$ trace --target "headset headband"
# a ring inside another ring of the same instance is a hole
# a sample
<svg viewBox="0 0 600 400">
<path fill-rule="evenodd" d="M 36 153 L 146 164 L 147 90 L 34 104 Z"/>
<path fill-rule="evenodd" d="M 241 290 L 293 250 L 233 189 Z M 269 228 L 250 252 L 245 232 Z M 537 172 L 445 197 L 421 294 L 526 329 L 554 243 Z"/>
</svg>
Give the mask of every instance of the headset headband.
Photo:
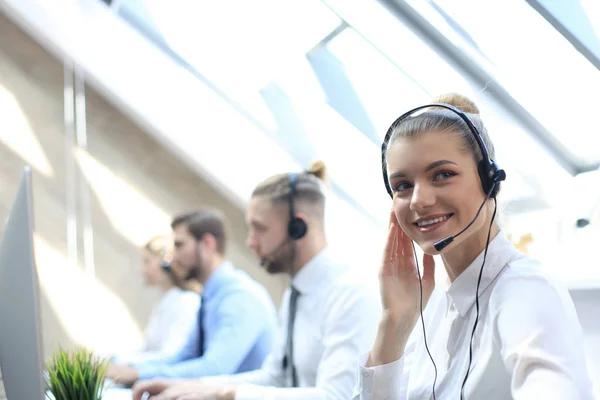
<svg viewBox="0 0 600 400">
<path fill-rule="evenodd" d="M 290 172 L 288 177 L 289 181 L 289 220 L 292 221 L 295 219 L 295 205 L 296 187 L 298 180 L 298 175 L 295 171 L 291 173 Z"/>
<path fill-rule="evenodd" d="M 503 170 L 499 169 L 495 162 L 490 158 L 489 153 L 481 134 L 466 114 L 457 108 L 448 104 L 436 103 L 424 105 L 415 108 L 403 114 L 392 123 L 386 134 L 381 148 L 383 176 L 386 188 L 389 194 L 393 197 L 393 193 L 388 180 L 387 171 L 385 163 L 386 159 L 386 152 L 389 141 L 395 129 L 399 127 L 403 122 L 412 116 L 416 112 L 428 108 L 443 108 L 451 111 L 462 119 L 468 127 L 477 143 L 482 155 L 482 159 L 478 164 L 478 170 L 485 193 L 487 193 L 489 188 L 493 185 L 497 186 L 491 196 L 494 197 L 499 189 L 496 184 L 500 181 L 505 179 L 505 174 Z"/>
</svg>

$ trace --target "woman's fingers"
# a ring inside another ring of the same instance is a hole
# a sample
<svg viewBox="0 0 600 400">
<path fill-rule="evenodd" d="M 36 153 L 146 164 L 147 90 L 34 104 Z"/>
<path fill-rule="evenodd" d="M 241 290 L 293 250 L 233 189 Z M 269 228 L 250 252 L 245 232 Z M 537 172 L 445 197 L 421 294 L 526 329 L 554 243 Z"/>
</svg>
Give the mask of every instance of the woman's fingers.
<svg viewBox="0 0 600 400">
<path fill-rule="evenodd" d="M 386 263 L 390 262 L 396 255 L 396 251 L 398 243 L 398 228 L 399 228 L 395 214 L 392 209 L 390 213 L 390 219 L 388 236 L 386 244 L 384 251 L 384 258 L 383 262 Z"/>
<path fill-rule="evenodd" d="M 393 208 L 390 211 L 390 215 L 389 222 L 390 226 L 391 224 L 398 225 L 398 221 L 397 219 L 394 211 Z"/>
<path fill-rule="evenodd" d="M 397 225 L 390 224 L 389 230 L 386 244 L 384 252 L 384 262 L 388 262 L 392 259 L 395 252 L 396 245 L 397 229 Z"/>
<path fill-rule="evenodd" d="M 397 246 L 397 238 L 398 226 L 395 224 L 390 224 L 388 235 L 384 251 L 382 263 L 382 271 L 383 275 L 390 275 L 393 273 L 393 269 L 392 265 L 395 258 L 396 258 Z"/>
<path fill-rule="evenodd" d="M 412 245 L 412 241 L 410 237 L 403 232 L 403 238 L 402 243 L 403 255 L 410 261 L 414 256 L 414 249 Z"/>
<path fill-rule="evenodd" d="M 405 272 L 406 268 L 415 267 L 414 262 L 414 250 L 411 239 L 403 230 L 400 226 L 393 210 L 390 213 L 390 223 L 388 236 L 384 251 L 383 268 L 383 274 L 388 276 L 392 275 L 397 276 Z"/>
</svg>

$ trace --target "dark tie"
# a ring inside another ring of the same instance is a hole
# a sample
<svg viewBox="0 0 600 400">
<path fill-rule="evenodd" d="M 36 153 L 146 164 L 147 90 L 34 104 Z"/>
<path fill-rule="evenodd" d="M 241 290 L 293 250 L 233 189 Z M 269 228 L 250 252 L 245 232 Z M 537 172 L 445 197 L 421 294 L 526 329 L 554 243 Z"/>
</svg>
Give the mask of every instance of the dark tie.
<svg viewBox="0 0 600 400">
<path fill-rule="evenodd" d="M 294 324 L 297 307 L 297 300 L 300 292 L 292 286 L 289 305 L 288 324 L 286 347 L 283 362 L 283 367 L 285 372 L 291 374 L 292 387 L 296 387 L 298 386 L 296 370 L 294 362 L 293 343 Z"/>
<path fill-rule="evenodd" d="M 201 303 L 198 316 L 199 340 L 198 344 L 199 346 L 198 352 L 200 358 L 204 353 L 204 327 L 203 323 L 205 307 L 205 298 L 201 296 Z"/>
</svg>

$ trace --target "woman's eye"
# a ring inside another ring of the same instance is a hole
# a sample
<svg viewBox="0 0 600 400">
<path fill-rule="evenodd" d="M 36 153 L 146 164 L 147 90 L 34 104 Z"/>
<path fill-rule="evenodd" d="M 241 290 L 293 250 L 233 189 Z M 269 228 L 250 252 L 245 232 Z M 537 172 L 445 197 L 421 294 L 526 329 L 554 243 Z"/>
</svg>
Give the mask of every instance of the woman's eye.
<svg viewBox="0 0 600 400">
<path fill-rule="evenodd" d="M 445 180 L 457 175 L 456 173 L 447 171 L 443 171 L 445 172 L 440 172 L 435 175 L 434 180 L 436 181 Z"/>
<path fill-rule="evenodd" d="M 405 182 L 403 182 L 396 184 L 394 187 L 394 191 L 399 192 L 401 192 L 410 189 L 411 185 L 409 183 Z"/>
</svg>

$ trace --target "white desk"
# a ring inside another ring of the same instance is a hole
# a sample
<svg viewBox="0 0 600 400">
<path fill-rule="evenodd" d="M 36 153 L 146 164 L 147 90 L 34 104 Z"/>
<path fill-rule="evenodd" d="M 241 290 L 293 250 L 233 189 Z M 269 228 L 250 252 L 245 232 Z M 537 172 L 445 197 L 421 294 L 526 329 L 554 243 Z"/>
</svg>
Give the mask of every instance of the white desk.
<svg viewBox="0 0 600 400">
<path fill-rule="evenodd" d="M 102 399 L 105 400 L 132 400 L 132 393 L 131 389 L 119 388 L 109 388 L 104 391 Z M 51 400 L 55 400 L 53 396 L 50 392 L 47 392 L 47 399 Z"/>
<path fill-rule="evenodd" d="M 131 389 L 119 388 L 110 388 L 105 391 L 102 398 L 104 400 L 132 400 L 132 393 Z"/>
</svg>

